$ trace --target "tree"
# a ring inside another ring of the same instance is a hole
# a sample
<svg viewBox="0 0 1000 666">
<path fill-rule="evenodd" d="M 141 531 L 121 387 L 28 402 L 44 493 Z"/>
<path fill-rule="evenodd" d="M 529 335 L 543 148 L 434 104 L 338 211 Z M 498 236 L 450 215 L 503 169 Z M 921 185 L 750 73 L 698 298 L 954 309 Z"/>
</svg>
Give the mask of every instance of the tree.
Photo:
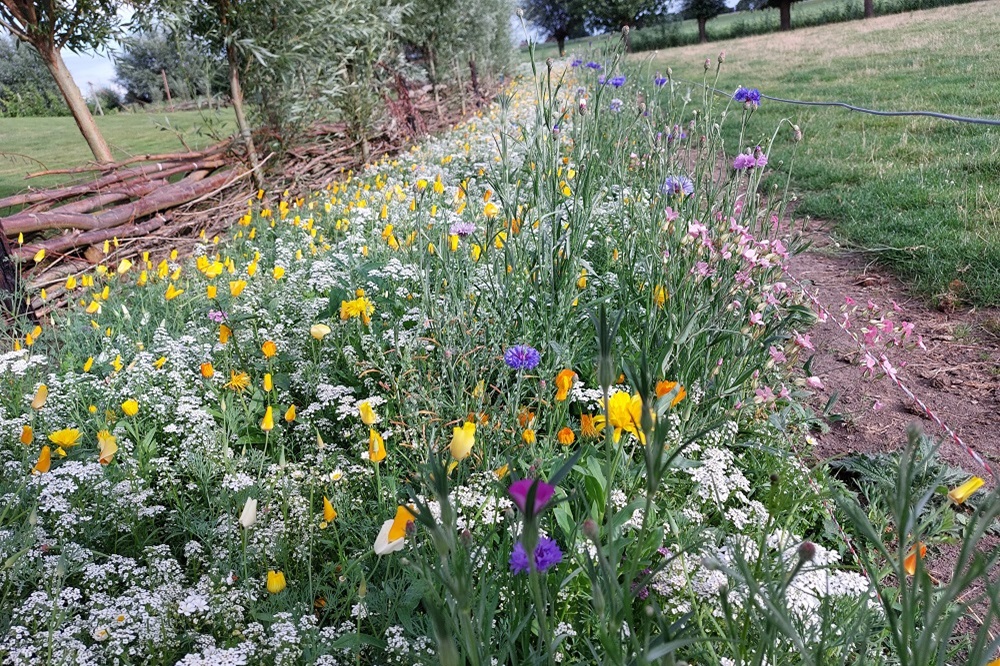
<svg viewBox="0 0 1000 666">
<path fill-rule="evenodd" d="M 697 20 L 699 33 L 699 41 L 704 44 L 707 40 L 706 25 L 707 21 L 721 14 L 729 11 L 727 6 L 724 0 L 686 0 L 684 5 L 683 12 L 685 18 L 693 19 Z"/>
<path fill-rule="evenodd" d="M 601 31 L 615 31 L 627 26 L 631 28 L 640 28 L 646 25 L 659 22 L 668 12 L 670 3 L 663 0 L 606 0 L 605 2 L 589 3 L 588 26 Z"/>
<path fill-rule="evenodd" d="M 219 52 L 214 51 L 204 42 L 178 31 L 169 31 L 160 25 L 151 29 L 139 31 L 122 41 L 122 48 L 115 60 L 116 81 L 125 91 L 126 101 L 145 103 L 160 101 L 166 94 L 168 86 L 173 98 L 188 99 L 202 95 L 211 96 L 213 90 L 224 86 L 226 79 L 226 66 Z"/>
<path fill-rule="evenodd" d="M 79 50 L 100 48 L 116 33 L 120 25 L 118 10 L 122 4 L 120 0 L 77 0 L 73 2 L 61 2 L 57 0 L 0 0 L 0 25 L 19 40 L 34 47 L 57 85 L 81 132 L 98 162 L 109 163 L 113 161 L 108 145 L 98 129 L 83 97 L 61 56 L 61 49 Z"/>
<path fill-rule="evenodd" d="M 68 115 L 68 110 L 58 88 L 35 50 L 27 46 L 20 46 L 16 40 L 0 36 L 0 117 L 47 116 Z"/>
<path fill-rule="evenodd" d="M 874 17 L 874 0 L 864 0 L 863 7 L 864 5 L 864 18 L 870 18 Z"/>
<path fill-rule="evenodd" d="M 780 31 L 786 31 L 791 29 L 791 25 L 790 8 L 792 3 L 800 0 L 767 0 L 760 6 L 777 7 L 780 13 Z"/>
<path fill-rule="evenodd" d="M 527 18 L 535 25 L 547 32 L 549 36 L 556 39 L 560 56 L 565 56 L 565 43 L 568 38 L 582 37 L 586 35 L 585 22 L 587 15 L 586 9 L 581 0 L 527 0 L 524 4 Z"/>
</svg>

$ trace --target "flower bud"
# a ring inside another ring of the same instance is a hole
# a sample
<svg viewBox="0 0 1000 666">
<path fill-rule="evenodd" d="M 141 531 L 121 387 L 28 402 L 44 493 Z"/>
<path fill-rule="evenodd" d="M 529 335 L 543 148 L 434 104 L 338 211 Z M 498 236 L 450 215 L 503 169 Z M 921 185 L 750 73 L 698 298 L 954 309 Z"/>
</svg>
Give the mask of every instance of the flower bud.
<svg viewBox="0 0 1000 666">
<path fill-rule="evenodd" d="M 721 64 L 725 62 L 726 54 L 725 50 L 719 53 L 718 59 L 718 63 Z"/>
<path fill-rule="evenodd" d="M 798 548 L 798 556 L 802 562 L 808 562 L 813 560 L 816 554 L 816 547 L 814 543 L 810 541 L 803 541 Z"/>
<path fill-rule="evenodd" d="M 593 519 L 589 518 L 583 522 L 582 529 L 584 535 L 593 542 L 597 543 L 599 539 L 599 528 L 596 522 Z"/>
<path fill-rule="evenodd" d="M 546 65 L 548 70 L 551 71 L 554 63 L 554 61 L 552 57 L 550 57 L 546 59 Z"/>
<path fill-rule="evenodd" d="M 467 548 L 471 547 L 472 541 L 472 536 L 470 530 L 467 528 L 460 533 L 460 540 L 463 546 Z"/>
<path fill-rule="evenodd" d="M 523 8 L 518 7 L 516 11 L 516 16 L 521 20 L 524 16 L 524 12 Z"/>
<path fill-rule="evenodd" d="M 711 68 L 711 62 L 710 58 L 706 58 L 704 62 L 704 70 L 707 71 Z"/>
</svg>

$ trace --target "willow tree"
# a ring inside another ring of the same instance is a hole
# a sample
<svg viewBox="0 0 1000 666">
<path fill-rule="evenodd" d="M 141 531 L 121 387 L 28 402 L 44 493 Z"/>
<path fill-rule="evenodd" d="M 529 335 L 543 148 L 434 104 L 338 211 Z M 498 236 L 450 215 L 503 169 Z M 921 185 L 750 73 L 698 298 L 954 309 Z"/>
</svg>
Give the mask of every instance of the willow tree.
<svg viewBox="0 0 1000 666">
<path fill-rule="evenodd" d="M 54 80 L 84 138 L 98 162 L 109 163 L 113 161 L 109 146 L 100 132 L 79 89 L 64 62 L 61 53 L 64 48 L 74 51 L 102 48 L 120 28 L 118 10 L 125 4 L 119 0 L 77 0 L 73 2 L 64 2 L 57 0 L 0 0 L 0 25 L 19 40 L 35 49 Z"/>
</svg>

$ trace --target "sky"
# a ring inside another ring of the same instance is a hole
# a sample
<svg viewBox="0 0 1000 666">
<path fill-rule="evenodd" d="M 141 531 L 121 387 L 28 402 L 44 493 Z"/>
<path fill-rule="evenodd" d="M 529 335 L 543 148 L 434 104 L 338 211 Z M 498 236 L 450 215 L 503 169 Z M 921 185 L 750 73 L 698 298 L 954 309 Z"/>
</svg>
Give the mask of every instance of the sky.
<svg viewBox="0 0 1000 666">
<path fill-rule="evenodd" d="M 74 79 L 84 95 L 89 95 L 89 82 L 96 88 L 113 86 L 115 76 L 114 65 L 110 55 L 106 53 L 99 55 L 91 53 L 80 54 L 64 51 L 63 58 Z"/>
</svg>

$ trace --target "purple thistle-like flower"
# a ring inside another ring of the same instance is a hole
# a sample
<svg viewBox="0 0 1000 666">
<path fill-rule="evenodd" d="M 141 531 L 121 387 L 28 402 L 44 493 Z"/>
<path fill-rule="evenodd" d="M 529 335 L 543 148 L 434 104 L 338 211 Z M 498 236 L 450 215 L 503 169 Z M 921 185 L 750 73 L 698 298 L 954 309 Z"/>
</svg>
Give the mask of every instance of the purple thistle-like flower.
<svg viewBox="0 0 1000 666">
<path fill-rule="evenodd" d="M 658 71 L 653 80 L 655 87 L 662 87 L 668 82 L 668 78 L 661 75 Z"/>
<path fill-rule="evenodd" d="M 748 104 L 755 108 L 759 107 L 761 99 L 761 95 L 759 90 L 755 88 L 750 89 L 740 86 L 735 93 L 733 97 L 734 101 Z"/>
<path fill-rule="evenodd" d="M 507 349 L 504 354 L 504 361 L 511 369 L 518 370 L 532 370 L 540 363 L 540 355 L 539 351 L 528 345 L 516 345 Z"/>
<path fill-rule="evenodd" d="M 535 492 L 532 515 L 537 515 L 551 499 L 555 491 L 555 487 L 541 480 L 523 479 L 513 483 L 509 488 L 508 491 L 512 499 L 522 512 L 526 512 L 527 497 L 533 484 L 537 484 Z"/>
<path fill-rule="evenodd" d="M 541 537 L 534 550 L 533 557 L 536 569 L 540 572 L 544 572 L 560 563 L 564 555 L 555 540 L 548 537 Z M 528 554 L 520 541 L 514 545 L 509 561 L 511 570 L 514 574 L 529 573 L 531 565 Z"/>
<path fill-rule="evenodd" d="M 588 68 L 596 71 L 600 71 L 603 67 L 599 63 L 592 61 L 588 61 L 584 66 Z"/>
<path fill-rule="evenodd" d="M 751 155 L 745 153 L 741 153 L 734 158 L 733 164 L 733 168 L 738 171 L 748 169 L 753 169 L 756 165 L 756 159 Z"/>
<path fill-rule="evenodd" d="M 768 162 L 767 155 L 761 154 L 756 161 L 756 165 L 758 168 L 762 168 L 766 166 Z"/>
<path fill-rule="evenodd" d="M 224 322 L 227 318 L 227 314 L 223 311 L 215 310 L 209 311 L 207 316 L 210 321 L 220 324 Z"/>
<path fill-rule="evenodd" d="M 694 184 L 688 176 L 680 175 L 668 176 L 660 188 L 661 192 L 669 196 L 684 197 L 691 195 L 694 191 Z"/>
<path fill-rule="evenodd" d="M 623 107 L 623 100 L 615 98 L 610 101 L 609 109 L 614 112 L 620 112 Z"/>
<path fill-rule="evenodd" d="M 616 88 L 623 86 L 626 82 L 626 77 L 623 75 L 619 75 L 614 77 L 610 80 L 611 85 Z"/>
<path fill-rule="evenodd" d="M 476 230 L 476 226 L 474 223 L 465 221 L 459 221 L 452 224 L 449 229 L 449 233 L 452 235 L 456 235 L 463 238 L 473 234 Z"/>
</svg>

